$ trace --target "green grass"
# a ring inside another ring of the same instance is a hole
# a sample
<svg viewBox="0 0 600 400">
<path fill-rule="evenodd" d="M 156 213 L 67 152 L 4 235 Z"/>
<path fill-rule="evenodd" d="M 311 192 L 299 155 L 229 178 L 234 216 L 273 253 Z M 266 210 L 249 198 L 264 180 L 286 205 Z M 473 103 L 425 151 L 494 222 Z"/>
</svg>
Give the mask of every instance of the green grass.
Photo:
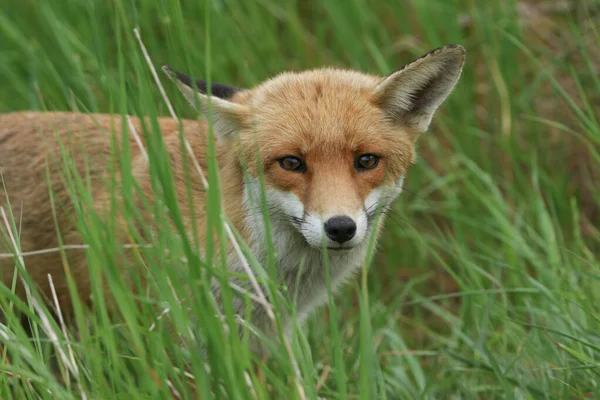
<svg viewBox="0 0 600 400">
<path fill-rule="evenodd" d="M 369 267 L 290 336 L 289 346 L 272 343 L 272 357 L 266 362 L 252 358 L 245 341 L 224 333 L 235 323 L 229 314 L 227 329 L 215 318 L 204 272 L 223 279 L 223 264 L 211 242 L 206 245 L 207 258 L 199 258 L 193 239 L 176 235 L 181 226 L 167 224 L 167 217 L 179 215 L 159 134 L 152 123 L 146 131 L 153 183 L 163 203 L 151 204 L 159 229 L 152 248 L 140 249 L 155 280 L 140 312 L 116 273 L 123 251 L 113 242 L 114 226 L 87 211 L 91 201 L 84 176 L 68 175 L 93 275 L 105 274 L 118 301 L 122 320 L 110 321 L 99 290 L 93 294 L 100 305 L 93 317 L 78 309 L 78 336 L 62 333 L 61 326 L 12 296 L 8 288 L 1 288 L 0 303 L 4 310 L 20 309 L 32 316 L 32 340 L 13 317 L 0 329 L 0 341 L 11 356 L 10 363 L 0 360 L 0 398 L 122 399 L 172 398 L 174 389 L 182 397 L 190 397 L 192 381 L 200 398 L 371 399 L 490 399 L 494 398 L 545 399 L 597 398 L 600 391 L 600 126 L 596 112 L 600 107 L 600 31 L 597 0 L 568 3 L 577 10 L 555 12 L 546 19 L 519 15 L 516 1 L 431 0 L 393 1 L 342 0 L 312 1 L 291 0 L 97 1 L 65 0 L 5 0 L 0 7 L 0 111 L 34 109 L 124 113 L 154 117 L 169 114 L 132 31 L 138 27 L 156 69 L 163 64 L 214 81 L 249 87 L 281 71 L 333 65 L 386 74 L 443 43 L 461 43 L 467 48 L 467 62 L 460 84 L 435 117 L 431 130 L 419 140 L 420 162 L 409 172 L 406 189 L 387 223 L 382 243 Z M 198 347 L 181 347 L 168 336 L 167 322 L 189 339 L 191 333 L 209 347 L 207 364 Z M 161 74 L 162 82 L 179 116 L 193 118 L 194 112 Z M 222 238 L 225 233 L 215 190 L 208 204 L 212 225 Z M 160 264 L 187 257 L 189 269 L 159 269 Z M 195 282 L 194 297 L 180 300 L 181 282 Z M 127 183 L 120 194 L 129 200 L 138 189 L 126 173 Z M 124 211 L 133 222 L 138 216 L 130 203 Z M 553 2 L 522 2 L 537 10 Z M 215 174 L 208 175 L 210 188 L 219 188 Z M 170 311 L 158 321 L 156 315 L 168 305 Z M 290 306 L 278 300 L 276 312 Z"/>
</svg>

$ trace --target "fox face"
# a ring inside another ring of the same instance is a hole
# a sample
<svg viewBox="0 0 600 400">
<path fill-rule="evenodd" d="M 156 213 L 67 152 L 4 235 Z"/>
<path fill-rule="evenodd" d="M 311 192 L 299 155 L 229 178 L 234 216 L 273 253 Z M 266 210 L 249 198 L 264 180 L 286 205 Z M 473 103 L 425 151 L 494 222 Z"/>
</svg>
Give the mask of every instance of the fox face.
<svg viewBox="0 0 600 400">
<path fill-rule="evenodd" d="M 295 73 L 283 73 L 251 89 L 240 89 L 214 83 L 211 98 L 206 93 L 206 83 L 164 68 L 190 102 L 212 118 L 215 136 L 221 144 L 238 153 L 248 175 L 245 186 L 248 215 L 260 215 L 260 176 L 264 178 L 267 207 L 271 219 L 279 228 L 275 234 L 298 238 L 311 249 L 320 249 L 324 246 L 336 253 L 342 253 L 365 246 L 370 233 L 379 227 L 374 226 L 377 214 L 386 210 L 401 192 L 406 172 L 415 159 L 415 143 L 420 133 L 426 131 L 437 108 L 448 96 L 458 80 L 464 63 L 465 51 L 461 46 L 450 45 L 433 51 L 385 77 L 380 77 L 347 70 L 325 68 Z"/>
<path fill-rule="evenodd" d="M 373 100 L 372 90 L 376 83 L 369 78 L 352 72 L 329 69 L 323 69 L 295 74 L 283 74 L 255 89 L 252 102 L 255 134 L 240 135 L 241 148 L 250 150 L 244 152 L 244 160 L 255 169 L 257 157 L 250 149 L 259 148 L 258 161 L 263 172 L 269 209 L 273 219 L 285 219 L 296 229 L 305 243 L 314 248 L 325 246 L 330 250 L 343 252 L 362 245 L 372 230 L 375 218 L 381 207 L 386 207 L 400 192 L 404 174 L 414 158 L 412 132 L 399 128 Z M 261 188 L 250 180 L 249 185 Z"/>
</svg>

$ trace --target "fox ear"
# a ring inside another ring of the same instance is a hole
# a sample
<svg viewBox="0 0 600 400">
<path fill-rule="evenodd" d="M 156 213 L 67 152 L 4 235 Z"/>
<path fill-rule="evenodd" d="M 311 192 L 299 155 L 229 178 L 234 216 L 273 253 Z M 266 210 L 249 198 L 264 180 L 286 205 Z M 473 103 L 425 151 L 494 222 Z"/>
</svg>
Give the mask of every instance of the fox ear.
<svg viewBox="0 0 600 400">
<path fill-rule="evenodd" d="M 384 78 L 374 90 L 375 103 L 380 107 L 392 118 L 419 132 L 423 132 L 427 130 L 436 110 L 448 96 L 457 82 L 461 74 L 465 59 L 465 49 L 459 45 L 448 45 L 434 50 Z"/>
<path fill-rule="evenodd" d="M 169 78 L 176 83 L 179 90 L 193 107 L 198 111 L 202 112 L 205 117 L 208 117 L 209 111 L 208 105 L 209 101 L 211 105 L 210 110 L 214 127 L 213 130 L 218 139 L 223 140 L 233 136 L 239 129 L 248 113 L 247 107 L 241 104 L 233 102 L 229 100 L 233 95 L 242 90 L 237 88 L 217 83 L 212 83 L 211 88 L 211 97 L 207 93 L 208 90 L 206 81 L 200 80 L 193 81 L 189 76 L 173 70 L 171 70 L 166 64 L 162 68 Z"/>
</svg>

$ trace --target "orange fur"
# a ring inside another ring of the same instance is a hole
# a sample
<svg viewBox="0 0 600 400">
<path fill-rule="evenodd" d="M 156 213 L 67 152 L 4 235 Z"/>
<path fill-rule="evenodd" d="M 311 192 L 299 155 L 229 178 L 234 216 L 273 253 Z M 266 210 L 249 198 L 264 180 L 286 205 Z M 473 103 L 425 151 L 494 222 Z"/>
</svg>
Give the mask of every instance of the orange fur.
<svg viewBox="0 0 600 400">
<path fill-rule="evenodd" d="M 109 207 L 110 193 L 106 183 L 110 180 L 109 166 L 116 166 L 115 154 L 111 154 L 111 134 L 120 142 L 122 122 L 120 117 L 103 114 L 18 112 L 0 115 L 0 168 L 6 191 L 0 198 L 0 206 L 8 212 L 7 197 L 19 232 L 19 241 L 22 252 L 30 252 L 58 247 L 57 229 L 65 245 L 82 244 L 82 239 L 75 226 L 76 212 L 66 186 L 66 177 L 61 157 L 61 143 L 65 145 L 76 169 L 83 178 L 88 174 L 98 212 Z M 64 263 L 59 252 L 24 257 L 25 266 L 46 297 L 51 298 L 48 275 L 52 275 L 62 309 L 69 311 L 70 302 L 63 269 L 68 268 L 78 286 L 80 297 L 85 302 L 89 302 L 91 286 L 83 250 L 67 250 L 68 264 Z M 160 118 L 159 122 L 166 148 L 171 155 L 171 163 L 178 197 L 185 199 L 185 175 L 177 123 L 172 119 Z M 130 147 L 132 151 L 132 171 L 146 196 L 152 197 L 148 166 L 130 134 Z M 204 124 L 196 121 L 183 121 L 183 130 L 196 133 L 191 137 L 191 144 L 200 164 L 206 169 L 203 147 L 206 138 Z M 192 223 L 202 225 L 198 231 L 202 234 L 204 192 L 197 175 L 190 174 L 194 190 L 194 201 L 198 205 L 196 222 L 189 220 L 189 212 L 184 201 L 181 205 L 189 229 Z M 0 258 L 0 268 L 4 282 L 10 285 L 14 269 L 14 259 Z M 7 239 L 0 242 L 0 253 L 13 253 L 14 249 Z M 142 125 L 136 117 L 132 119 L 136 131 L 142 136 Z M 49 191 L 48 181 L 53 192 L 56 217 L 54 218 Z M 231 214 L 234 219 L 241 214 L 233 208 Z M 18 285 L 18 295 L 24 296 L 24 289 Z M 228 185 L 231 194 L 236 191 L 235 187 Z M 121 238 L 126 244 L 127 238 Z"/>
</svg>

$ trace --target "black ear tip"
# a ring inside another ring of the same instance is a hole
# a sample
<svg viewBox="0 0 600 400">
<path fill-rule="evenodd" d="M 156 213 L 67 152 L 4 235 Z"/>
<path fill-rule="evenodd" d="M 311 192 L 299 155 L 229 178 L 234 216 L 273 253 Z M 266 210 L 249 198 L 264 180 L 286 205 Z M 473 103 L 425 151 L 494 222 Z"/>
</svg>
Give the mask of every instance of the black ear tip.
<svg viewBox="0 0 600 400">
<path fill-rule="evenodd" d="M 169 77 L 189 87 L 197 90 L 203 94 L 207 94 L 207 85 L 206 81 L 200 79 L 194 80 L 190 77 L 180 72 L 171 69 L 168 65 L 163 65 L 162 69 Z M 214 82 L 211 86 L 211 94 L 222 99 L 228 99 L 242 89 Z"/>
<path fill-rule="evenodd" d="M 466 50 L 463 45 L 452 43 L 444 46 L 442 48 L 451 49 L 458 50 L 456 51 L 466 52 Z"/>
<path fill-rule="evenodd" d="M 193 83 L 192 79 L 188 76 L 180 72 L 171 69 L 168 65 L 163 65 L 162 69 L 169 77 L 173 79 L 174 78 L 187 86 L 192 87 L 193 87 Z"/>
<path fill-rule="evenodd" d="M 456 55 L 464 58 L 466 55 L 466 50 L 464 46 L 457 44 L 450 44 L 443 47 L 448 51 L 453 53 Z"/>
</svg>

